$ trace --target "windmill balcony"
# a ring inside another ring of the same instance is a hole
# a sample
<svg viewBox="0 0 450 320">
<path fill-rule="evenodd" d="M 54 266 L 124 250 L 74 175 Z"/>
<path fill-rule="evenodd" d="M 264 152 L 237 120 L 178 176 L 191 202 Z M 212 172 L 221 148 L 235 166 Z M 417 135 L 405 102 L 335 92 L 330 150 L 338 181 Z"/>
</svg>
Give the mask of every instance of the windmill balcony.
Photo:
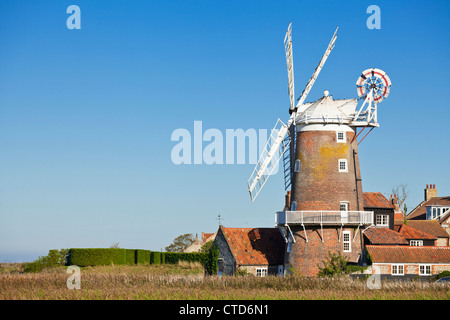
<svg viewBox="0 0 450 320">
<path fill-rule="evenodd" d="M 282 211 L 275 214 L 275 221 L 276 225 L 351 225 L 373 225 L 373 211 Z"/>
</svg>

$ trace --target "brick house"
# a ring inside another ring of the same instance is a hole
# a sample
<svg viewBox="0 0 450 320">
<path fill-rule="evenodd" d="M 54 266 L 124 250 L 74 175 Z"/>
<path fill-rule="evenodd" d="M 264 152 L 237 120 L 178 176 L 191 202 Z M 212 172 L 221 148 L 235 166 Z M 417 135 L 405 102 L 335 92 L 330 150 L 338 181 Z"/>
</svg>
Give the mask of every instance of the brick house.
<svg viewBox="0 0 450 320">
<path fill-rule="evenodd" d="M 406 278 L 427 277 L 435 275 L 450 269 L 450 247 L 443 247 L 433 246 L 425 247 L 388 245 L 390 246 L 367 245 L 366 249 L 372 261 L 372 273 L 391 278 L 397 277 Z"/>
<path fill-rule="evenodd" d="M 280 231 L 276 228 L 227 228 L 220 225 L 215 238 L 215 243 L 219 249 L 219 275 L 234 275 L 237 270 L 246 270 L 247 274 L 259 276 L 263 276 L 271 274 L 283 274 L 283 259 L 285 247 L 285 243 Z"/>
<path fill-rule="evenodd" d="M 390 202 L 381 192 L 364 192 L 363 195 L 364 211 L 374 211 L 374 217 L 373 221 L 376 226 L 382 227 L 386 227 L 392 230 L 394 229 L 395 211 L 395 206 L 392 200 Z"/>
<path fill-rule="evenodd" d="M 192 252 L 200 252 L 201 249 L 207 242 L 212 241 L 215 239 L 216 233 L 208 233 L 202 232 L 202 236 L 200 241 L 198 238 L 198 237 L 197 233 L 193 243 L 185 249 L 182 251 L 187 253 Z"/>
<path fill-rule="evenodd" d="M 407 220 L 407 226 L 411 227 L 417 230 L 424 232 L 437 238 L 435 245 L 438 246 L 450 246 L 450 235 L 448 234 L 443 226 L 441 226 L 437 220 Z"/>
<path fill-rule="evenodd" d="M 436 186 L 433 184 L 427 184 L 424 193 L 424 200 L 411 211 L 407 216 L 407 220 L 435 220 L 445 229 L 448 234 L 450 234 L 450 196 L 438 197 L 437 192 Z"/>
</svg>

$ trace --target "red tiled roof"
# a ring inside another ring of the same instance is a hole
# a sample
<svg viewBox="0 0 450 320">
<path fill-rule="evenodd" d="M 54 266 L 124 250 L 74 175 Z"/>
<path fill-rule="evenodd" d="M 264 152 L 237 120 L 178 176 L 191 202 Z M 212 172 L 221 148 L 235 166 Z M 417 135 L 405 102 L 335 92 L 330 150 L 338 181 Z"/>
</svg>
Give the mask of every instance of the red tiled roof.
<svg viewBox="0 0 450 320">
<path fill-rule="evenodd" d="M 433 205 L 450 205 L 450 196 L 446 196 L 448 197 L 435 197 L 423 202 L 420 204 L 415 208 L 407 215 L 407 219 L 421 220 L 425 220 L 426 218 L 426 206 Z"/>
<path fill-rule="evenodd" d="M 277 228 L 226 228 L 222 226 L 220 227 L 236 262 L 239 265 L 274 265 L 283 264 L 285 245 L 284 240 L 280 232 Z"/>
<path fill-rule="evenodd" d="M 449 238 L 450 236 L 445 230 L 439 223 L 438 221 L 434 220 L 408 220 L 407 225 L 413 228 L 429 234 L 439 238 Z"/>
<path fill-rule="evenodd" d="M 413 246 L 381 246 L 367 245 L 366 248 L 371 258 L 373 263 L 445 263 L 450 264 L 450 247 L 434 246 L 427 246 L 423 247 Z"/>
<path fill-rule="evenodd" d="M 434 236 L 414 228 L 408 225 L 403 225 L 400 227 L 399 234 L 400 234 L 406 239 L 423 239 L 432 240 L 436 240 L 438 239 Z"/>
<path fill-rule="evenodd" d="M 402 235 L 394 231 L 384 227 L 378 228 L 370 228 L 364 231 L 364 234 L 371 244 L 384 245 L 408 245 L 409 243 Z"/>
<path fill-rule="evenodd" d="M 363 195 L 364 207 L 367 208 L 394 208 L 394 206 L 382 193 L 378 192 L 364 192 Z"/>
<path fill-rule="evenodd" d="M 216 233 L 208 233 L 202 232 L 202 243 L 204 243 L 210 240 L 213 240 L 212 237 L 215 236 Z M 210 238 L 212 239 L 209 239 Z"/>
</svg>

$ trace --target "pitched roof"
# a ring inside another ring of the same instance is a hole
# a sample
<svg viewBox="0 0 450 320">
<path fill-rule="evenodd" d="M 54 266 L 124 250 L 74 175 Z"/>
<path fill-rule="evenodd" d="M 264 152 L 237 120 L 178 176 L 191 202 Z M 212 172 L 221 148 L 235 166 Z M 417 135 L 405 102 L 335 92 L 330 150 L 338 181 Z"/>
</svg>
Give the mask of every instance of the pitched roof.
<svg viewBox="0 0 450 320">
<path fill-rule="evenodd" d="M 407 225 L 413 228 L 434 236 L 440 238 L 449 238 L 450 236 L 445 230 L 439 223 L 438 221 L 434 220 L 408 220 Z"/>
<path fill-rule="evenodd" d="M 367 245 L 366 248 L 371 258 L 373 263 L 445 263 L 450 264 L 450 247 L 434 246 L 427 246 L 423 247 L 413 246 L 381 246 Z"/>
<path fill-rule="evenodd" d="M 220 228 L 226 240 L 235 260 L 238 265 L 274 265 L 283 264 L 284 256 L 285 243 L 280 231 L 276 228 L 226 228 L 220 225 Z"/>
<path fill-rule="evenodd" d="M 366 208 L 394 208 L 394 206 L 382 193 L 378 192 L 363 192 L 363 196 L 364 206 Z"/>
<path fill-rule="evenodd" d="M 437 237 L 435 237 L 424 232 L 416 229 L 408 225 L 402 225 L 400 228 L 399 233 L 406 239 L 416 239 L 433 240 L 437 240 Z"/>
<path fill-rule="evenodd" d="M 447 197 L 434 197 L 428 200 L 421 203 L 408 214 L 407 217 L 408 220 L 412 219 L 417 220 L 425 220 L 426 218 L 426 206 L 435 205 L 446 205 L 450 206 L 450 196 L 445 196 Z"/>
<path fill-rule="evenodd" d="M 364 234 L 371 244 L 384 245 L 408 245 L 409 243 L 403 236 L 396 232 L 387 228 L 383 227 L 377 228 L 370 228 L 364 231 Z"/>
</svg>

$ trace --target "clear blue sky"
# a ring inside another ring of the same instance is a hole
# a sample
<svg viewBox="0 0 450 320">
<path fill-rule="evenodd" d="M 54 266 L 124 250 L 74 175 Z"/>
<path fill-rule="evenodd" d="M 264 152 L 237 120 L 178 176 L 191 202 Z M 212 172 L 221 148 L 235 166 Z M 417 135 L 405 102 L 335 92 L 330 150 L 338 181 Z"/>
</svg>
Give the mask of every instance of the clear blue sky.
<svg viewBox="0 0 450 320">
<path fill-rule="evenodd" d="M 436 183 L 439 195 L 450 195 L 450 171 L 448 79 L 450 58 L 448 1 L 86 1 L 73 0 L 37 1 L 0 1 L 0 262 L 33 260 L 53 249 L 76 247 L 107 247 L 118 241 L 121 247 L 160 250 L 182 233 L 215 232 L 218 226 L 217 215 L 224 216 L 223 225 L 231 227 L 273 227 L 275 211 L 282 209 L 284 201 L 283 176 L 279 174 L 271 178 L 255 202 L 250 201 L 246 184 L 254 165 L 173 165 L 170 155 L 175 144 L 170 136 L 177 127 L 192 130 L 195 119 L 203 121 L 203 129 L 271 129 L 278 117 L 286 122 L 288 115 L 287 77 L 283 41 L 287 26 L 292 20 L 296 97 L 300 94 L 322 55 L 337 25 L 339 29 L 336 45 L 307 100 L 318 100 L 326 88 L 336 98 L 356 98 L 355 83 L 361 71 L 374 66 L 386 71 L 393 83 L 390 97 L 378 107 L 380 127 L 373 130 L 359 148 L 364 191 L 390 192 L 395 184 L 408 184 L 408 208 L 412 210 L 422 199 L 426 183 Z M 73 3 L 81 8 L 81 30 L 68 30 L 66 8 Z M 373 3 L 381 8 L 381 30 L 368 30 L 366 8 Z"/>
</svg>

